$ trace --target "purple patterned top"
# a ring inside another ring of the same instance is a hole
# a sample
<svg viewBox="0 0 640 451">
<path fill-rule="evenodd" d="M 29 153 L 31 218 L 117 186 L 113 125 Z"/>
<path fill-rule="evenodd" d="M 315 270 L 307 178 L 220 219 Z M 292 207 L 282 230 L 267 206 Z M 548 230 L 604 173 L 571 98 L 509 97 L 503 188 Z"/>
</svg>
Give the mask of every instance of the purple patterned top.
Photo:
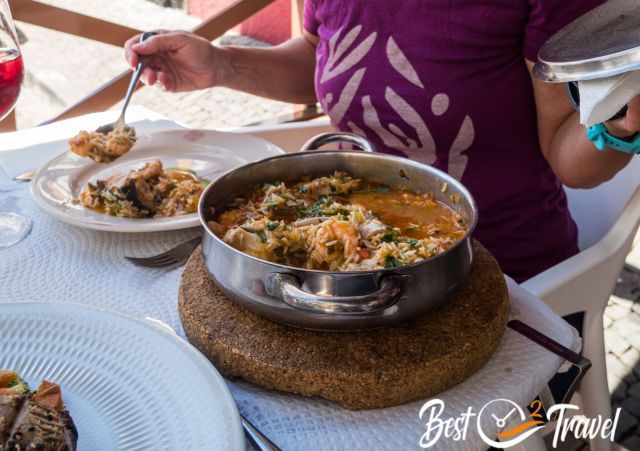
<svg viewBox="0 0 640 451">
<path fill-rule="evenodd" d="M 532 84 L 524 59 L 535 61 L 540 46 L 561 27 L 599 4 L 604 0 L 370 0 L 365 1 L 306 0 L 304 14 L 304 29 L 320 38 L 316 53 L 316 94 L 336 127 L 368 136 L 383 152 L 404 156 L 436 166 L 462 181 L 476 198 L 480 211 L 480 221 L 475 235 L 497 258 L 505 272 L 520 282 L 565 259 L 577 252 L 577 228 L 568 211 L 565 193 L 539 148 Z"/>
</svg>

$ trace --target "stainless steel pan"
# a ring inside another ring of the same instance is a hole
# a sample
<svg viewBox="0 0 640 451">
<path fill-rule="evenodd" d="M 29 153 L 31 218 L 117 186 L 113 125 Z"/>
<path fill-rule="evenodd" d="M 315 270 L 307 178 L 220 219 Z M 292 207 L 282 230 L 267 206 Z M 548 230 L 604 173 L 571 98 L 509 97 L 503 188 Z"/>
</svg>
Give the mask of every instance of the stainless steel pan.
<svg viewBox="0 0 640 451">
<path fill-rule="evenodd" d="M 278 156 L 243 166 L 228 173 L 207 187 L 200 200 L 199 216 L 206 231 L 203 240 L 203 251 L 209 274 L 228 296 L 248 309 L 275 321 L 305 328 L 323 330 L 352 330 L 392 325 L 412 319 L 443 303 L 467 279 L 472 263 L 472 250 L 470 236 L 477 222 L 477 209 L 473 198 L 463 185 L 445 173 L 429 166 L 403 158 L 374 153 L 372 145 L 357 135 L 342 133 L 322 134 L 309 141 L 299 153 Z M 253 257 L 228 245 L 208 229 L 207 222 L 230 202 L 257 184 L 275 181 L 295 181 L 305 176 L 318 177 L 333 173 L 337 170 L 345 171 L 356 177 L 418 192 L 433 192 L 438 200 L 450 206 L 462 215 L 470 226 L 467 235 L 453 247 L 443 254 L 410 266 L 372 271 L 344 272 L 319 271 L 281 265 Z M 349 142 L 367 151 L 307 151 L 332 142 Z"/>
</svg>

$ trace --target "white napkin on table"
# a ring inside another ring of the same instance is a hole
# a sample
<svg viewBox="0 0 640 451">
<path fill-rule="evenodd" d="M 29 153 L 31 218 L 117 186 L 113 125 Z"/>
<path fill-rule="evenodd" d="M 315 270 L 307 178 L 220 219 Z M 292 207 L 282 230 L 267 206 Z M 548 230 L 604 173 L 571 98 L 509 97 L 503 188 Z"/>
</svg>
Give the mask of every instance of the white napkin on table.
<svg viewBox="0 0 640 451">
<path fill-rule="evenodd" d="M 68 150 L 67 140 L 82 130 L 93 130 L 99 126 L 116 120 L 120 112 L 118 109 L 104 112 L 90 114 L 57 122 L 31 129 L 20 130 L 15 132 L 0 133 L 0 169 L 4 171 L 8 177 L 12 178 L 29 171 L 36 170 L 52 159 Z M 154 131 L 182 128 L 181 125 L 143 107 L 133 106 L 127 111 L 127 122 L 135 128 L 138 136 Z"/>
<path fill-rule="evenodd" d="M 640 71 L 633 71 L 617 76 L 593 80 L 579 82 L 580 104 L 580 123 L 588 127 L 609 120 L 617 113 L 634 97 L 640 94 Z"/>
</svg>

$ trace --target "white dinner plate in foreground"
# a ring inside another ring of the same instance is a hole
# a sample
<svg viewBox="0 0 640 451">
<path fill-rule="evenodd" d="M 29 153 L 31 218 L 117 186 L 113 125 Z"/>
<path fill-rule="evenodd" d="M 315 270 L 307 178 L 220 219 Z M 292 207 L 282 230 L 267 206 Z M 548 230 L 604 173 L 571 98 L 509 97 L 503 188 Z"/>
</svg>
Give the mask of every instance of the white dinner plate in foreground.
<svg viewBox="0 0 640 451">
<path fill-rule="evenodd" d="M 39 170 L 31 185 L 34 200 L 46 212 L 67 224 L 98 230 L 121 232 L 145 232 L 174 230 L 199 226 L 198 214 L 192 214 L 166 218 L 135 219 L 114 217 L 85 208 L 75 200 L 88 183 L 117 174 L 127 174 L 130 170 L 139 168 L 149 161 L 160 159 L 165 168 L 178 168 L 195 172 L 202 179 L 213 181 L 229 170 L 245 164 L 284 153 L 282 149 L 265 140 L 248 135 L 207 130 L 187 130 L 182 129 L 157 132 L 142 136 L 129 153 L 108 164 L 103 164 L 66 152 L 50 161 Z"/>
<path fill-rule="evenodd" d="M 172 333 L 168 327 L 76 304 L 0 303 L 0 368 L 13 369 L 24 377 L 33 390 L 43 378 L 61 385 L 64 401 L 77 427 L 79 435 L 78 449 L 96 451 L 174 451 L 179 450 L 200 451 L 211 450 L 244 451 L 245 447 L 238 411 L 224 380 L 206 358 L 186 342 Z"/>
</svg>

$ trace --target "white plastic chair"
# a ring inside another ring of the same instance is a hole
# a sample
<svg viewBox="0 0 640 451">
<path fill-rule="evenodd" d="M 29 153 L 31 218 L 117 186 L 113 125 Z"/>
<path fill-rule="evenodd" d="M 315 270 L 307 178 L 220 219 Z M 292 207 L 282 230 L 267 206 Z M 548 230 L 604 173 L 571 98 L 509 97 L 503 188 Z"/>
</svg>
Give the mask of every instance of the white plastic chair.
<svg viewBox="0 0 640 451">
<path fill-rule="evenodd" d="M 226 130 L 227 131 L 254 135 L 267 140 L 277 145 L 287 152 L 295 152 L 299 151 L 309 138 L 322 133 L 334 130 L 327 116 L 324 116 L 310 121 L 290 123 L 277 125 L 257 126 L 251 126 Z"/>
<path fill-rule="evenodd" d="M 585 315 L 583 331 L 583 352 L 594 364 L 582 382 L 578 392 L 583 413 L 589 417 L 600 415 L 611 417 L 611 409 L 606 370 L 604 340 L 603 313 L 633 241 L 640 221 L 640 158 L 635 158 L 628 166 L 612 180 L 595 189 L 585 190 L 566 189 L 570 208 L 579 228 L 580 253 L 525 282 L 523 286 L 548 304 L 561 316 L 583 311 Z M 296 152 L 313 135 L 332 130 L 327 117 L 310 122 L 289 124 L 272 127 L 246 127 L 236 131 L 262 137 L 278 145 L 288 152 Z M 592 444 L 592 451 L 611 450 L 611 442 L 596 439 Z M 540 449 L 541 438 L 535 438 L 519 449 Z"/>
<path fill-rule="evenodd" d="M 524 287 L 542 299 L 561 315 L 584 311 L 583 340 L 583 355 L 592 361 L 593 366 L 584 378 L 577 392 L 581 400 L 580 405 L 584 414 L 589 417 L 600 415 L 607 418 L 611 416 L 611 406 L 606 373 L 603 315 L 606 306 L 634 240 L 640 220 L 640 159 L 634 158 L 628 166 L 612 180 L 594 189 L 586 190 L 567 189 L 570 208 L 579 228 L 580 253 L 523 283 Z M 591 451 L 612 450 L 612 444 L 606 440 L 598 439 L 591 442 Z"/>
</svg>

